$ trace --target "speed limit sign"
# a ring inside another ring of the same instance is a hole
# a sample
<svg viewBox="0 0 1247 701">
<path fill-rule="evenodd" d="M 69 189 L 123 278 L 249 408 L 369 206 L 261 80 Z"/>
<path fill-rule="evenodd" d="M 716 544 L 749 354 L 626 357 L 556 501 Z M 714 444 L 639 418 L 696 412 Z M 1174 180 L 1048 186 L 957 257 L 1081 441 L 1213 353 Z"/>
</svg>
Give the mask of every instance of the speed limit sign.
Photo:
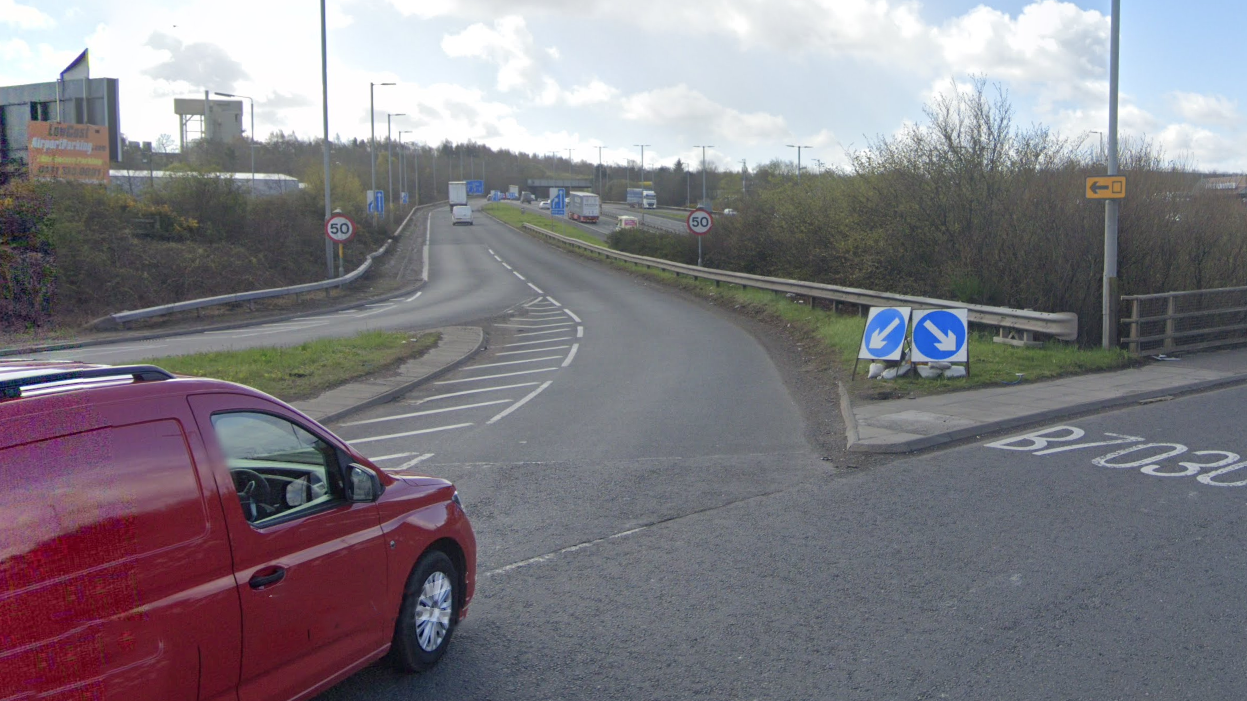
<svg viewBox="0 0 1247 701">
<path fill-rule="evenodd" d="M 356 225 L 354 221 L 346 215 L 338 213 L 331 216 L 325 223 L 325 233 L 328 238 L 339 243 L 344 243 L 350 240 L 355 233 Z"/>
<path fill-rule="evenodd" d="M 712 216 L 709 212 L 698 209 L 689 213 L 686 223 L 687 228 L 690 233 L 699 236 L 707 234 L 713 228 L 713 220 Z"/>
</svg>

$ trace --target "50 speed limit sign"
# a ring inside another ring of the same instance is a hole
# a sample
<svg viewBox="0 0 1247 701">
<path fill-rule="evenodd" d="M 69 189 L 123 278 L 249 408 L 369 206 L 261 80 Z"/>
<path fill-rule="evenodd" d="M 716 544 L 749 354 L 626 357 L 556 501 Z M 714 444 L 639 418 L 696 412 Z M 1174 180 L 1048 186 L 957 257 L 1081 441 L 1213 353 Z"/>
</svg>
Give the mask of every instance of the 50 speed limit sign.
<svg viewBox="0 0 1247 701">
<path fill-rule="evenodd" d="M 687 218 L 686 224 L 688 231 L 692 234 L 700 236 L 707 234 L 713 228 L 713 220 L 712 216 L 709 212 L 702 210 L 695 210 L 690 212 Z"/>
<path fill-rule="evenodd" d="M 325 233 L 328 238 L 338 243 L 344 243 L 350 240 L 354 235 L 356 228 L 355 222 L 349 217 L 343 214 L 334 214 L 325 222 Z"/>
</svg>

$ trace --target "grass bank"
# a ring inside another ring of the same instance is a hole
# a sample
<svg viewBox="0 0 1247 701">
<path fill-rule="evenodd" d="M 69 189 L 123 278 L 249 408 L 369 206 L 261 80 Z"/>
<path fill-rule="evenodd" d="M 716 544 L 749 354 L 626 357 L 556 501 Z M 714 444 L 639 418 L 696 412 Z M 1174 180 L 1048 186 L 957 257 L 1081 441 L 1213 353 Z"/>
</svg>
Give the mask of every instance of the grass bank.
<svg viewBox="0 0 1247 701">
<path fill-rule="evenodd" d="M 523 224 L 529 224 L 600 247 L 607 248 L 606 244 L 600 239 L 595 237 L 576 226 L 563 221 L 557 217 L 552 219 L 548 214 L 543 216 L 526 211 L 514 206 L 497 203 L 491 203 L 484 206 L 481 210 L 510 225 L 521 229 Z"/>
<path fill-rule="evenodd" d="M 291 347 L 271 347 L 167 357 L 144 360 L 177 374 L 217 378 L 252 386 L 285 401 L 305 399 L 356 379 L 397 367 L 404 361 L 422 356 L 439 343 L 440 333 L 413 334 L 401 332 L 370 331 L 352 337 L 320 339 Z"/>
</svg>

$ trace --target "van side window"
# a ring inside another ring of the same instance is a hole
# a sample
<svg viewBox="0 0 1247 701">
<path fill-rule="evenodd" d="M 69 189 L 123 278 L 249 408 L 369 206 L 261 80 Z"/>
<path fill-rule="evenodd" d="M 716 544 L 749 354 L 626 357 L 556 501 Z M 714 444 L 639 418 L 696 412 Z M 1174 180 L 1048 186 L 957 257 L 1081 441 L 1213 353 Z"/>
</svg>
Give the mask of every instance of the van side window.
<svg viewBox="0 0 1247 701">
<path fill-rule="evenodd" d="M 343 500 L 344 491 L 336 448 L 300 426 L 283 418 L 258 412 L 230 412 L 212 415 L 211 421 L 223 452 L 246 519 L 257 526 L 288 518 L 294 514 L 315 511 L 327 504 Z"/>
</svg>

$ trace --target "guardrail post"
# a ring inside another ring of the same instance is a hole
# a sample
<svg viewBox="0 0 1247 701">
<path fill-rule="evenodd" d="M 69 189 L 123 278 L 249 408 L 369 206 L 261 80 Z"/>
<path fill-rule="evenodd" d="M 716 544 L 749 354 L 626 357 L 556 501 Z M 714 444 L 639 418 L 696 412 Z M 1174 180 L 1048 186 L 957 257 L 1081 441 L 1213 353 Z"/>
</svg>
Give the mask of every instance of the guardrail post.
<svg viewBox="0 0 1247 701">
<path fill-rule="evenodd" d="M 1137 339 L 1141 337 L 1140 312 L 1140 300 L 1132 300 L 1132 308 L 1131 317 L 1128 321 L 1130 328 L 1130 339 Z M 1129 352 L 1137 355 L 1140 351 L 1140 343 L 1136 340 L 1130 342 L 1128 348 Z"/>
<path fill-rule="evenodd" d="M 1163 346 L 1166 351 L 1172 351 L 1175 346 L 1175 341 L 1174 334 L 1176 330 L 1176 321 L 1173 317 L 1177 312 L 1177 296 L 1170 296 L 1167 301 L 1167 317 L 1165 325 L 1165 337 L 1163 342 Z"/>
</svg>

